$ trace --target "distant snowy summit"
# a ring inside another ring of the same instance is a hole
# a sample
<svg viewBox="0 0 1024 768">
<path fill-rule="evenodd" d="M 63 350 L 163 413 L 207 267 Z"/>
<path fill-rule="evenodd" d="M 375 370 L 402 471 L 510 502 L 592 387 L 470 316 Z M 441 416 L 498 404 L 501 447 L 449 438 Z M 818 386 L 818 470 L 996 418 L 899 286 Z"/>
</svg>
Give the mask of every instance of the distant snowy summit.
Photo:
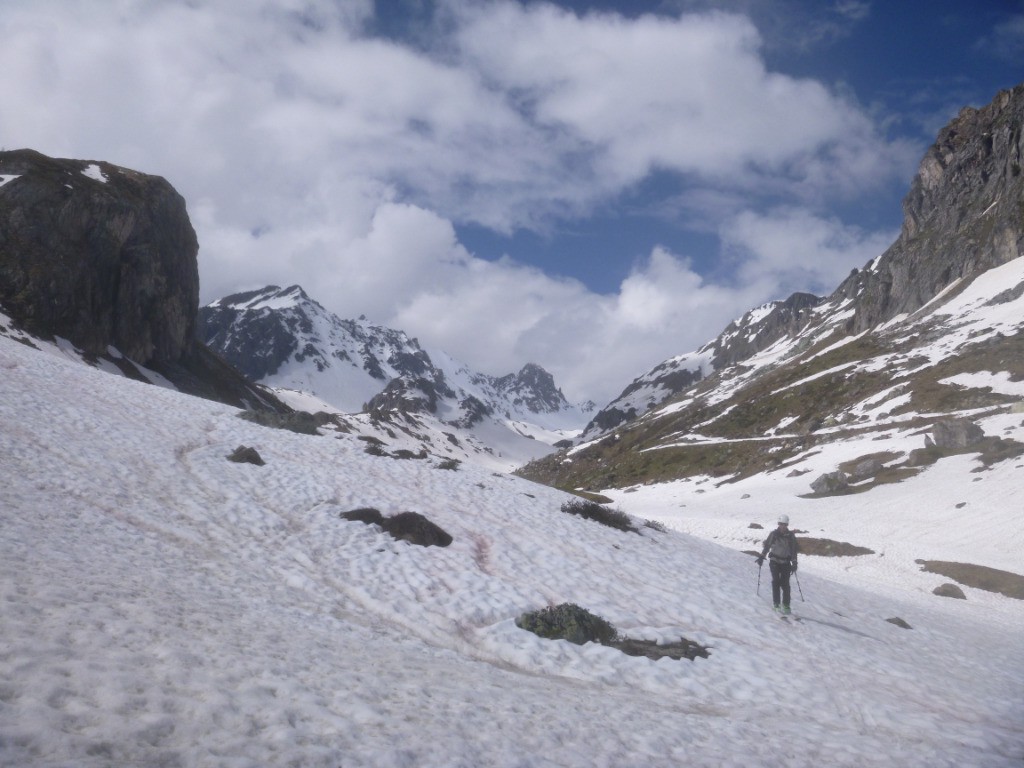
<svg viewBox="0 0 1024 768">
<path fill-rule="evenodd" d="M 521 455 L 525 459 L 553 450 L 551 446 L 576 434 L 587 420 L 594 404 L 570 405 L 548 372 L 536 364 L 526 364 L 519 372 L 497 377 L 475 372 L 442 351 L 428 351 L 403 331 L 372 324 L 364 317 L 355 320 L 338 318 L 296 285 L 282 289 L 277 285 L 224 297 L 199 309 L 199 334 L 202 341 L 252 380 L 271 388 L 296 408 L 311 409 L 302 396 L 313 396 L 320 404 L 343 414 L 361 414 L 375 422 L 434 427 L 458 439 L 458 432 L 471 432 L 496 455 Z M 533 443 L 525 453 L 511 446 L 525 439 Z"/>
</svg>

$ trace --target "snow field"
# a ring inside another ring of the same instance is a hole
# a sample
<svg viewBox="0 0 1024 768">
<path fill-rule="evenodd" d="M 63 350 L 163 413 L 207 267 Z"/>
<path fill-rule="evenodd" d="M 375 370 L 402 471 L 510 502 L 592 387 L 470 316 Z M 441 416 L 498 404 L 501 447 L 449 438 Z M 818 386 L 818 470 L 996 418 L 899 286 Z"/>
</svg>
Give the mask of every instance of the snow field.
<svg viewBox="0 0 1024 768">
<path fill-rule="evenodd" d="M 893 582 L 879 590 L 867 579 L 830 572 L 806 558 L 799 574 L 808 602 L 794 602 L 804 622 L 785 624 L 769 611 L 767 568 L 756 596 L 757 569 L 731 540 L 718 543 L 679 533 L 623 533 L 559 512 L 565 494 L 466 464 L 457 471 L 438 470 L 433 462 L 368 456 L 353 436 L 304 436 L 251 425 L 226 407 L 102 373 L 0 336 L 0 731 L 0 766 L 188 765 L 193 766 L 710 766 L 1015 765 L 1024 753 L 1019 640 L 1024 611 L 1009 599 L 945 601 Z M 610 648 L 545 641 L 513 625 L 520 612 L 572 601 L 606 618 L 631 637 L 671 641 L 682 635 L 711 647 L 711 658 L 689 662 L 628 657 Z M 704 509 L 726 498 L 726 489 L 687 498 L 687 515 L 665 520 L 711 539 L 756 511 L 762 521 L 785 508 L 801 528 L 792 496 L 765 488 L 742 503 Z M 361 506 L 421 512 L 455 537 L 449 548 L 412 546 L 338 514 Z M 857 511 L 847 505 L 886 491 L 890 509 L 929 486 L 893 485 L 824 505 L 831 524 Z M 641 491 L 623 495 L 621 508 L 647 518 L 669 501 Z M 926 528 L 924 520 L 887 532 L 879 521 L 860 527 L 910 544 Z M 1010 470 L 984 477 L 992 506 L 1008 503 Z M 225 461 L 239 443 L 255 447 L 267 463 L 262 467 Z M 985 523 L 1016 547 L 1008 506 Z M 982 553 L 999 550 L 981 531 L 969 546 Z M 910 632 L 883 621 L 895 614 L 913 624 Z"/>
</svg>

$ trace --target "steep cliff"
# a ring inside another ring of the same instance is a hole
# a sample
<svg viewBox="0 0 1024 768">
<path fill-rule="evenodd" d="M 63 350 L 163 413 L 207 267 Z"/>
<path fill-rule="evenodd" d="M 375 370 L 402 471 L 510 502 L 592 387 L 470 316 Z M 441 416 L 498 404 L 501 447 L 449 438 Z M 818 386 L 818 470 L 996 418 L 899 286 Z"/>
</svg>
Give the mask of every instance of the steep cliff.
<svg viewBox="0 0 1024 768">
<path fill-rule="evenodd" d="M 874 264 L 850 277 L 837 292 L 856 299 L 856 310 L 849 329 L 856 334 L 902 314 L 916 312 L 955 280 L 967 278 L 1016 258 L 1024 248 L 1024 176 L 1021 169 L 1024 152 L 1024 83 L 1001 93 L 984 109 L 965 108 L 941 132 L 924 157 L 903 204 L 904 220 L 899 238 Z"/>
<path fill-rule="evenodd" d="M 102 162 L 52 158 L 26 149 L 0 153 L 0 307 L 28 332 L 41 337 L 64 337 L 89 357 L 111 357 L 124 372 L 132 373 L 130 362 L 157 372 L 184 391 L 237 405 L 257 408 L 286 409 L 272 397 L 254 387 L 195 339 L 199 289 L 197 238 L 189 220 L 184 200 L 165 179 Z"/>
</svg>

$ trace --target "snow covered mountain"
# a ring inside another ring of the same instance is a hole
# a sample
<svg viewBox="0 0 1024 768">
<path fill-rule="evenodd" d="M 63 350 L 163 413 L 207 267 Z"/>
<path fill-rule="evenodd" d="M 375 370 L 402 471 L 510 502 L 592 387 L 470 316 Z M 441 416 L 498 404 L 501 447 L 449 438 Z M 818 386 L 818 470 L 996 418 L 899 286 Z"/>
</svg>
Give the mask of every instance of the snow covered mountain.
<svg viewBox="0 0 1024 768">
<path fill-rule="evenodd" d="M 519 373 L 496 377 L 476 373 L 441 351 L 428 352 L 403 332 L 371 324 L 366 319 L 342 320 L 308 296 L 300 286 L 267 288 L 225 297 L 199 309 L 200 339 L 251 379 L 273 389 L 279 397 L 298 409 L 331 411 L 345 415 L 345 423 L 386 442 L 401 433 L 404 450 L 439 452 L 506 470 L 553 450 L 553 444 L 576 434 L 587 419 L 587 407 L 569 405 L 547 371 L 528 363 Z"/>
<path fill-rule="evenodd" d="M 947 457 L 912 478 L 858 495 L 800 499 L 806 481 L 783 473 L 762 474 L 717 487 L 708 477 L 616 493 L 638 532 L 617 530 L 562 511 L 568 494 L 466 463 L 453 471 L 435 458 L 413 461 L 369 454 L 356 434 L 301 435 L 241 420 L 236 408 L 100 371 L 54 344 L 29 337 L 0 317 L 0 755 L 3 768 L 187 765 L 507 768 L 529 766 L 566 768 L 773 765 L 795 768 L 1019 766 L 1024 753 L 1023 601 L 1009 596 L 1024 544 L 1019 514 L 1022 461 L 997 462 L 979 475 L 973 454 Z M 708 648 L 708 658 L 652 661 L 599 644 L 544 639 L 516 626 L 522 613 L 565 603 L 577 604 L 610 622 L 627 638 L 664 644 L 685 638 Z M 793 591 L 798 624 L 777 620 L 750 556 L 780 511 L 788 512 L 807 547 Z M 358 520 L 370 506 L 386 516 L 414 510 L 453 538 L 449 546 L 419 547 Z M 799 457 L 792 469 L 800 474 L 870 450 L 872 434 Z M 989 412 L 978 419 L 985 432 L 1022 440 L 1024 415 Z M 827 539 L 857 543 L 872 552 L 839 557 L 811 553 L 810 544 Z M 972 587 L 968 564 L 1002 570 L 998 579 Z M 257 451 L 264 465 L 228 461 L 241 445 Z M 921 433 L 892 426 L 904 449 L 924 441 Z M 961 580 L 962 600 L 932 594 L 952 579 Z"/>
<path fill-rule="evenodd" d="M 699 383 L 713 374 L 750 381 L 765 359 L 757 357 L 772 347 L 771 368 L 785 360 L 799 361 L 813 344 L 871 332 L 890 339 L 927 332 L 928 319 L 948 299 L 982 273 L 1019 257 L 1024 247 L 1024 176 L 1021 171 L 1024 148 L 1024 84 L 998 94 L 992 103 L 981 109 L 966 108 L 940 132 L 934 145 L 926 153 L 903 204 L 904 221 L 900 237 L 886 252 L 852 274 L 827 298 L 800 293 L 749 311 L 701 349 L 671 358 L 635 380 L 614 401 L 597 413 L 584 432 L 583 440 L 594 439 L 672 400 L 700 390 Z"/>
<path fill-rule="evenodd" d="M 526 476 L 567 488 L 618 488 L 709 473 L 724 482 L 757 473 L 786 470 L 796 458 L 859 435 L 872 434 L 877 441 L 872 453 L 885 458 L 866 483 L 883 471 L 916 471 L 921 458 L 888 445 L 894 435 L 925 429 L 937 421 L 1011 411 L 1021 407 L 1024 360 L 1024 180 L 1019 168 L 1024 151 L 1024 86 L 1017 86 L 981 110 L 966 109 L 943 131 L 926 155 L 904 203 L 905 219 L 901 237 L 883 254 L 849 276 L 828 298 L 800 294 L 751 311 L 698 351 L 670 359 L 638 379 L 591 421 L 577 446 L 568 453 L 539 460 L 522 470 Z M 1008 456 L 1021 446 L 1005 446 Z"/>
<path fill-rule="evenodd" d="M 268 374 L 308 360 L 374 379 L 372 359 L 388 379 L 361 413 L 311 417 L 190 396 L 174 382 L 123 358 L 102 322 L 78 342 L 0 315 L 0 768 L 110 765 L 425 767 L 840 766 L 1011 767 L 1024 761 L 1024 585 L 1020 496 L 1024 475 L 1024 290 L 1021 89 L 982 110 L 962 113 L 927 156 L 909 198 L 902 240 L 827 298 L 801 297 L 753 311 L 701 352 L 675 359 L 633 392 L 638 412 L 585 444 L 529 468 L 548 483 L 603 493 L 617 509 L 571 515 L 579 498 L 523 479 L 456 457 L 487 454 L 486 429 L 510 431 L 494 417 L 475 418 L 497 404 L 506 423 L 562 402 L 543 395 L 543 371 L 480 381 L 408 340 L 363 328 L 365 347 L 329 347 L 327 320 L 290 314 L 300 334 L 283 325 L 281 350 L 258 358 Z M 696 660 L 632 656 L 604 643 L 545 639 L 520 627 L 524 614 L 571 603 L 611 622 L 621 639 L 656 656 L 684 640 L 708 651 Z M 790 620 L 772 614 L 767 581 L 751 558 L 781 512 L 789 515 L 802 549 Z M 299 293 L 243 299 L 292 307 Z M 157 319 L 170 330 L 188 323 L 176 309 Z M 329 408 L 309 395 L 291 394 L 308 412 Z M 8 250 L 3 256 L 28 272 L 37 262 Z M 227 322 L 225 333 L 244 347 L 245 329 Z M 75 187 L 80 164 L 58 169 Z M 52 229 L 29 221 L 44 245 Z M 617 512 L 626 530 L 599 524 Z M 47 293 L 18 296 L 46 306 Z M 438 546 L 417 546 L 425 530 Z M 466 416 L 472 433 L 451 425 Z"/>
</svg>

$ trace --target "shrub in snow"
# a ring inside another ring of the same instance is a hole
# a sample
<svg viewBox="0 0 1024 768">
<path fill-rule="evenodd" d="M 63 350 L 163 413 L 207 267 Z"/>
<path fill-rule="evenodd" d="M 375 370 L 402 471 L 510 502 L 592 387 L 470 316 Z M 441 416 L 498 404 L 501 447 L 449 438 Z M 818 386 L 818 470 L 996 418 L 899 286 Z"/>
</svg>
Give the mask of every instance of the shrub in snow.
<svg viewBox="0 0 1024 768">
<path fill-rule="evenodd" d="M 868 548 L 834 540 L 801 536 L 798 540 L 800 554 L 833 557 L 843 557 L 875 554 L 874 550 Z"/>
<path fill-rule="evenodd" d="M 361 508 L 341 513 L 340 517 L 347 520 L 362 522 L 366 524 L 373 524 L 382 525 L 384 518 L 383 514 L 378 510 L 374 508 Z"/>
<path fill-rule="evenodd" d="M 565 603 L 536 611 L 522 614 L 515 622 L 517 626 L 547 639 L 563 639 L 575 644 L 580 645 L 590 642 L 607 643 L 615 639 L 617 633 L 614 627 L 607 621 L 572 603 Z"/>
<path fill-rule="evenodd" d="M 408 460 L 409 459 L 424 459 L 427 457 L 427 453 L 425 449 L 418 452 L 414 452 L 407 449 L 400 449 L 390 454 L 392 458 Z"/>
<path fill-rule="evenodd" d="M 449 458 L 441 461 L 437 466 L 438 469 L 450 470 L 454 471 L 458 469 L 461 463 L 459 459 Z"/>
<path fill-rule="evenodd" d="M 580 499 L 568 501 L 562 504 L 561 511 L 588 519 L 619 530 L 626 531 L 639 532 L 632 524 L 631 518 L 620 510 L 608 508 L 597 503 Z"/>
<path fill-rule="evenodd" d="M 452 543 L 453 537 L 421 514 L 414 512 L 403 512 L 383 520 L 382 527 L 396 539 L 423 546 L 437 546 L 446 547 Z"/>
<path fill-rule="evenodd" d="M 678 660 L 684 658 L 693 660 L 697 657 L 708 658 L 708 649 L 682 637 L 676 642 L 660 645 L 653 641 L 639 640 L 621 636 L 612 624 L 575 604 L 565 603 L 536 611 L 522 614 L 515 622 L 517 626 L 547 639 L 563 639 L 578 645 L 594 642 L 617 649 L 630 656 L 642 656 L 653 659 L 670 658 Z"/>
</svg>

